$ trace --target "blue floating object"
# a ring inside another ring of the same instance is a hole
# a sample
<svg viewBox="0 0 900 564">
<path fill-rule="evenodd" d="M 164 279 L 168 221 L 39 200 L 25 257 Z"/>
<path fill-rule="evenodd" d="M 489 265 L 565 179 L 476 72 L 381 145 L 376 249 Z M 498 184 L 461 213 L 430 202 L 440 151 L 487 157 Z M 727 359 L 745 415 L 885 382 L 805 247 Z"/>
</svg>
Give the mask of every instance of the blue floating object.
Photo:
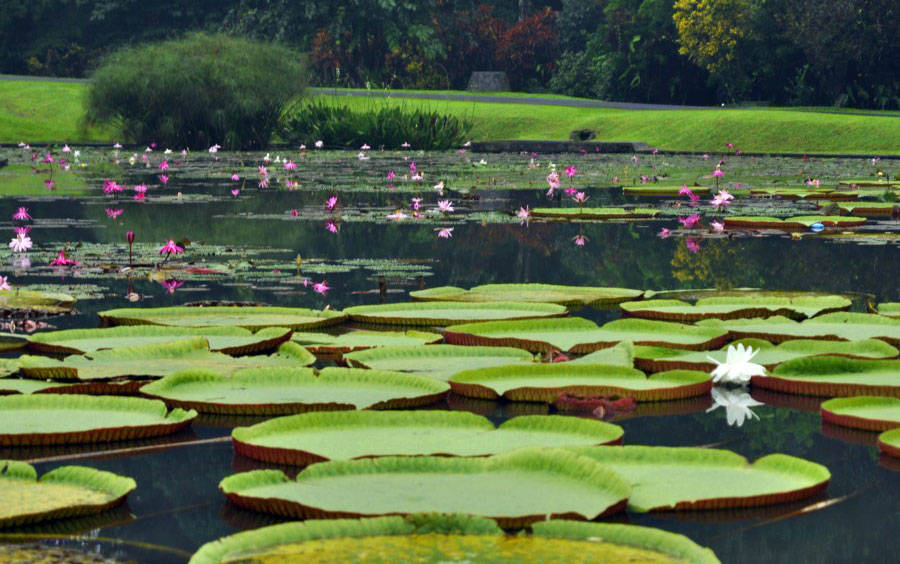
<svg viewBox="0 0 900 564">
<path fill-rule="evenodd" d="M 824 231 L 825 227 L 822 223 L 813 223 L 810 227 L 811 231 L 816 232 L 816 233 Z"/>
</svg>

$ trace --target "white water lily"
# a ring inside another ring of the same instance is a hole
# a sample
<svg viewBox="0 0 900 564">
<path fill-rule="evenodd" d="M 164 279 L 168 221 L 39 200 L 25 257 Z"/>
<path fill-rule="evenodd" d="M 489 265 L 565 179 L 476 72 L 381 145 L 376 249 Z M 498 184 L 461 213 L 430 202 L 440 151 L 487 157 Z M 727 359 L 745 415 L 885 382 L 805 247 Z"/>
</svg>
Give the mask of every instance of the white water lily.
<svg viewBox="0 0 900 564">
<path fill-rule="evenodd" d="M 765 368 L 761 365 L 750 362 L 760 349 L 755 350 L 749 346 L 745 349 L 742 343 L 736 346 L 730 345 L 727 350 L 726 359 L 723 363 L 707 355 L 708 359 L 717 364 L 716 368 L 711 372 L 713 383 L 741 385 L 750 382 L 751 376 L 765 376 Z"/>
<path fill-rule="evenodd" d="M 755 400 L 744 389 L 730 390 L 713 387 L 711 392 L 714 403 L 712 407 L 708 408 L 705 412 L 711 412 L 721 407 L 725 407 L 727 422 L 729 426 L 742 426 L 745 421 L 754 418 L 759 419 L 759 416 L 754 413 L 750 408 L 756 406 L 765 405 Z"/>
</svg>

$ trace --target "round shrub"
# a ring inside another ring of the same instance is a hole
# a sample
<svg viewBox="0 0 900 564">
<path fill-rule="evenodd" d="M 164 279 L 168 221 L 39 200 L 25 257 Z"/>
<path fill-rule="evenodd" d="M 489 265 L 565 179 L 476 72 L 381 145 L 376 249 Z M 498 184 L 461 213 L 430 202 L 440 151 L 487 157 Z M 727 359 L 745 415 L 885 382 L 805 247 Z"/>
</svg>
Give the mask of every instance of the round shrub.
<svg viewBox="0 0 900 564">
<path fill-rule="evenodd" d="M 206 148 L 218 143 L 228 149 L 247 149 L 263 147 L 269 142 L 283 108 L 288 101 L 302 94 L 305 87 L 305 71 L 298 55 L 284 47 L 221 35 L 195 34 L 182 39 L 127 48 L 111 54 L 94 73 L 87 101 L 87 122 L 92 123 L 112 123 L 119 127 L 125 140 L 140 143 L 155 143 L 170 148 Z"/>
</svg>

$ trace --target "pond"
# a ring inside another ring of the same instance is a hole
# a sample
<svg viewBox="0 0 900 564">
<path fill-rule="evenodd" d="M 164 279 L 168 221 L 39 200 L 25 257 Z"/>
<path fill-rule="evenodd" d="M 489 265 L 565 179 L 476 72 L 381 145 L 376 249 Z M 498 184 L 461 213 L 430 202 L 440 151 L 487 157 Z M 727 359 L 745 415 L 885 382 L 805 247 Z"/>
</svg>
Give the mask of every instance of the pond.
<svg viewBox="0 0 900 564">
<path fill-rule="evenodd" d="M 0 215 L 9 229 L 26 226 L 33 245 L 26 253 L 4 248 L 1 272 L 14 287 L 71 294 L 77 298 L 77 314 L 8 320 L 7 330 L 36 331 L 99 327 L 98 312 L 114 308 L 243 303 L 340 310 L 353 306 L 411 301 L 408 292 L 445 286 L 468 288 L 484 284 L 534 283 L 661 290 L 757 289 L 838 294 L 852 299 L 851 311 L 864 312 L 872 304 L 900 301 L 900 222 L 890 204 L 858 225 L 832 227 L 824 217 L 852 218 L 847 200 L 851 184 L 865 202 L 891 202 L 898 192 L 876 172 L 896 173 L 896 162 L 867 159 L 808 159 L 735 155 L 478 154 L 407 151 L 289 151 L 172 155 L 142 149 L 81 149 L 80 155 L 54 153 L 54 163 L 43 162 L 45 153 L 16 148 L 0 152 L 11 163 L 0 171 Z M 625 444 L 714 447 L 734 451 L 752 461 L 771 452 L 792 455 L 827 466 L 832 475 L 826 492 L 802 500 L 756 508 L 652 513 L 624 512 L 606 520 L 655 527 L 685 535 L 714 551 L 722 562 L 881 561 L 897 546 L 900 460 L 878 454 L 876 434 L 823 423 L 818 409 L 823 398 L 752 388 L 751 397 L 762 403 L 742 425 L 729 425 L 724 409 L 712 410 L 709 395 L 668 402 L 643 403 L 607 418 L 625 430 Z M 298 469 L 256 461 L 233 452 L 231 430 L 263 420 L 255 417 L 201 415 L 188 429 L 166 437 L 92 445 L 0 448 L 0 458 L 30 461 L 40 474 L 71 463 L 133 477 L 139 485 L 123 506 L 98 516 L 3 529 L 0 543 L 27 540 L 84 551 L 98 557 L 147 562 L 185 562 L 202 544 L 227 535 L 285 520 L 232 506 L 216 487 L 225 476 L 257 468 Z M 498 424 L 518 415 L 554 413 L 548 404 L 465 398 L 454 394 L 428 409 L 472 411 Z M 543 208 L 649 210 L 650 217 L 556 220 L 540 217 Z M 764 223 L 741 227 L 728 217 L 816 217 L 808 226 L 782 228 Z M 573 314 L 601 325 L 624 315 L 615 305 L 576 309 Z M 709 204 L 717 184 L 737 197 L 725 207 Z M 663 196 L 632 195 L 659 185 L 676 188 Z M 561 186 L 548 198 L 548 176 L 555 170 Z M 182 254 L 159 254 L 169 240 L 185 250 Z M 77 266 L 51 266 L 62 250 Z M 9 219 L 23 206 L 32 220 Z M 661 296 L 691 299 L 707 294 L 696 292 Z M 695 204 L 679 186 L 701 196 Z M 689 228 L 691 213 L 699 214 L 699 225 Z"/>
</svg>

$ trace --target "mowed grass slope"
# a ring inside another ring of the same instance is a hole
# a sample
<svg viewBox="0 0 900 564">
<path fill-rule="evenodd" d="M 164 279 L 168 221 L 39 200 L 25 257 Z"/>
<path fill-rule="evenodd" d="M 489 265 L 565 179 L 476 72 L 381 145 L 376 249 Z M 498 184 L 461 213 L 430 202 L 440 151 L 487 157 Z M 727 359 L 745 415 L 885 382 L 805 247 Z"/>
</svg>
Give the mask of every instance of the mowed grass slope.
<svg viewBox="0 0 900 564">
<path fill-rule="evenodd" d="M 729 142 L 746 152 L 841 153 L 869 156 L 900 154 L 900 118 L 886 116 L 864 116 L 781 109 L 687 110 L 611 110 L 513 104 L 322 96 L 329 103 L 360 110 L 383 104 L 422 108 L 467 118 L 474 124 L 471 136 L 476 141 L 501 140 L 567 140 L 571 131 L 578 129 L 594 129 L 601 141 L 645 141 L 649 146 L 667 150 L 721 152 Z M 87 84 L 0 81 L 0 142 L 47 142 L 116 141 L 119 135 L 113 131 L 91 128 L 83 132 L 80 127 Z"/>
</svg>

